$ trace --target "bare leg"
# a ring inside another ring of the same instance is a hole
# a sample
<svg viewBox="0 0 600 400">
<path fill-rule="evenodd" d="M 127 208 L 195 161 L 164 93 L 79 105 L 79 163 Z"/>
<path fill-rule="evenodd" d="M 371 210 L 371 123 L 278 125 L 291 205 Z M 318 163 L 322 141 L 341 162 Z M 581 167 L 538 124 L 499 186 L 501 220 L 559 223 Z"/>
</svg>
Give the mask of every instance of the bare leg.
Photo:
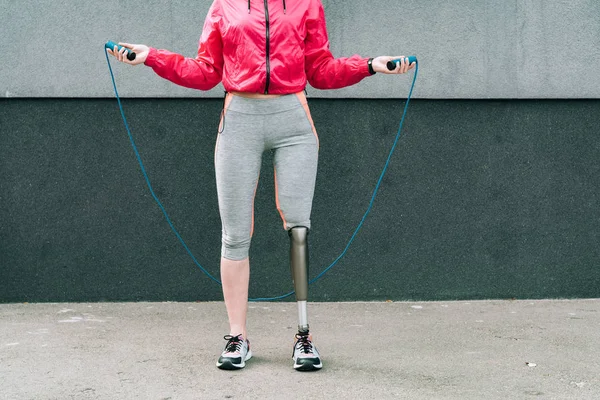
<svg viewBox="0 0 600 400">
<path fill-rule="evenodd" d="M 239 261 L 230 260 L 223 257 L 221 259 L 221 276 L 224 299 L 228 315 L 230 327 L 230 334 L 234 336 L 242 334 L 243 338 L 247 339 L 246 320 L 248 305 L 248 292 L 250 271 L 249 264 L 249 258 Z"/>
</svg>

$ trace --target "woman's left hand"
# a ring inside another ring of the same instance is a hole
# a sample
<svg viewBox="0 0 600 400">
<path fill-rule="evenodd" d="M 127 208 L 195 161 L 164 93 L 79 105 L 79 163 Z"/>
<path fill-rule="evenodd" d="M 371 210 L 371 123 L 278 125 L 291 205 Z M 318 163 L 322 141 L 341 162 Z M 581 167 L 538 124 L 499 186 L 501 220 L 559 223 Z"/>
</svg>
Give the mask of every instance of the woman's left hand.
<svg viewBox="0 0 600 400">
<path fill-rule="evenodd" d="M 409 65 L 408 60 L 405 56 L 393 56 L 395 57 L 387 56 L 381 56 L 373 59 L 372 64 L 373 69 L 375 72 L 387 74 L 403 74 L 414 68 L 416 63 L 414 62 Z M 387 67 L 387 62 L 398 59 L 402 60 L 395 65 L 397 65 L 395 69 L 390 71 Z"/>
</svg>

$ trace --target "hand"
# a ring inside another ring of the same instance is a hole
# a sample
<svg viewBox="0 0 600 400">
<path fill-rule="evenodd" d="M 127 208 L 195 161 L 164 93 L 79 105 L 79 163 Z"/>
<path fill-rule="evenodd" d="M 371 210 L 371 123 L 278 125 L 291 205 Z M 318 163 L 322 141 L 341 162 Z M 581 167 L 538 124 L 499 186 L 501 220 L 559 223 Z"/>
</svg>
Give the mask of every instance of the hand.
<svg viewBox="0 0 600 400">
<path fill-rule="evenodd" d="M 137 65 L 145 62 L 149 52 L 149 47 L 145 45 L 137 44 L 132 44 L 120 42 L 118 44 L 123 47 L 120 52 L 118 51 L 116 45 L 114 49 L 107 49 L 107 52 L 112 55 L 120 61 L 132 65 Z M 128 60 L 125 54 L 128 50 L 136 53 L 136 58 L 132 61 Z"/>
<path fill-rule="evenodd" d="M 388 56 L 381 56 L 373 59 L 372 66 L 374 71 L 386 74 L 403 74 L 414 68 L 416 63 L 414 62 L 409 65 L 404 56 L 396 56 L 392 57 Z M 395 69 L 390 71 L 387 67 L 387 62 L 396 59 L 402 59 L 397 65 Z"/>
</svg>

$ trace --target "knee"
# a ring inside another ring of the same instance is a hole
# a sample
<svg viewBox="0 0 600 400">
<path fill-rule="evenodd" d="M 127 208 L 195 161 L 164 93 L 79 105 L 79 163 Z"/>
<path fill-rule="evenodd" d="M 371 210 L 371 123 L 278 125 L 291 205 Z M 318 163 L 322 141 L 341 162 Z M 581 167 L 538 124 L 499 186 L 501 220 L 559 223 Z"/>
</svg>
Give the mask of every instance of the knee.
<svg viewBox="0 0 600 400">
<path fill-rule="evenodd" d="M 281 217 L 284 223 L 284 229 L 291 233 L 291 229 L 300 228 L 304 228 L 310 230 L 311 226 L 311 222 L 309 218 L 300 217 L 298 216 L 290 215 L 290 213 L 284 213 L 280 210 Z"/>
<path fill-rule="evenodd" d="M 248 257 L 251 240 L 250 236 L 238 236 L 222 234 L 222 248 L 221 255 L 225 258 L 230 260 L 239 261 L 244 259 Z"/>
<path fill-rule="evenodd" d="M 295 226 L 288 230 L 288 234 L 290 238 L 292 244 L 298 245 L 302 245 L 307 243 L 307 239 L 309 231 L 309 228 L 305 226 Z"/>
</svg>

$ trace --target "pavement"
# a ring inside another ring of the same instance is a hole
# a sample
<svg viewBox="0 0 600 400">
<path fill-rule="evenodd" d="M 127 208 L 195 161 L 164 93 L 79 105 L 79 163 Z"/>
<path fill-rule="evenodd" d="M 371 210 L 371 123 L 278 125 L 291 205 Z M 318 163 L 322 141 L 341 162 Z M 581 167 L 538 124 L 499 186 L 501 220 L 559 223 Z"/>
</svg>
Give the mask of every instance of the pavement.
<svg viewBox="0 0 600 400">
<path fill-rule="evenodd" d="M 309 320 L 315 343 L 323 358 L 324 368 L 317 372 L 304 373 L 293 370 L 291 356 L 297 316 L 294 302 L 249 303 L 248 332 L 254 356 L 241 371 L 221 371 L 214 365 L 225 343 L 222 338 L 228 331 L 224 304 L 220 302 L 186 303 L 66 303 L 0 304 L 0 399 L 32 399 L 335 399 L 600 399 L 600 299 L 554 300 L 341 303 L 309 303 Z"/>
</svg>

